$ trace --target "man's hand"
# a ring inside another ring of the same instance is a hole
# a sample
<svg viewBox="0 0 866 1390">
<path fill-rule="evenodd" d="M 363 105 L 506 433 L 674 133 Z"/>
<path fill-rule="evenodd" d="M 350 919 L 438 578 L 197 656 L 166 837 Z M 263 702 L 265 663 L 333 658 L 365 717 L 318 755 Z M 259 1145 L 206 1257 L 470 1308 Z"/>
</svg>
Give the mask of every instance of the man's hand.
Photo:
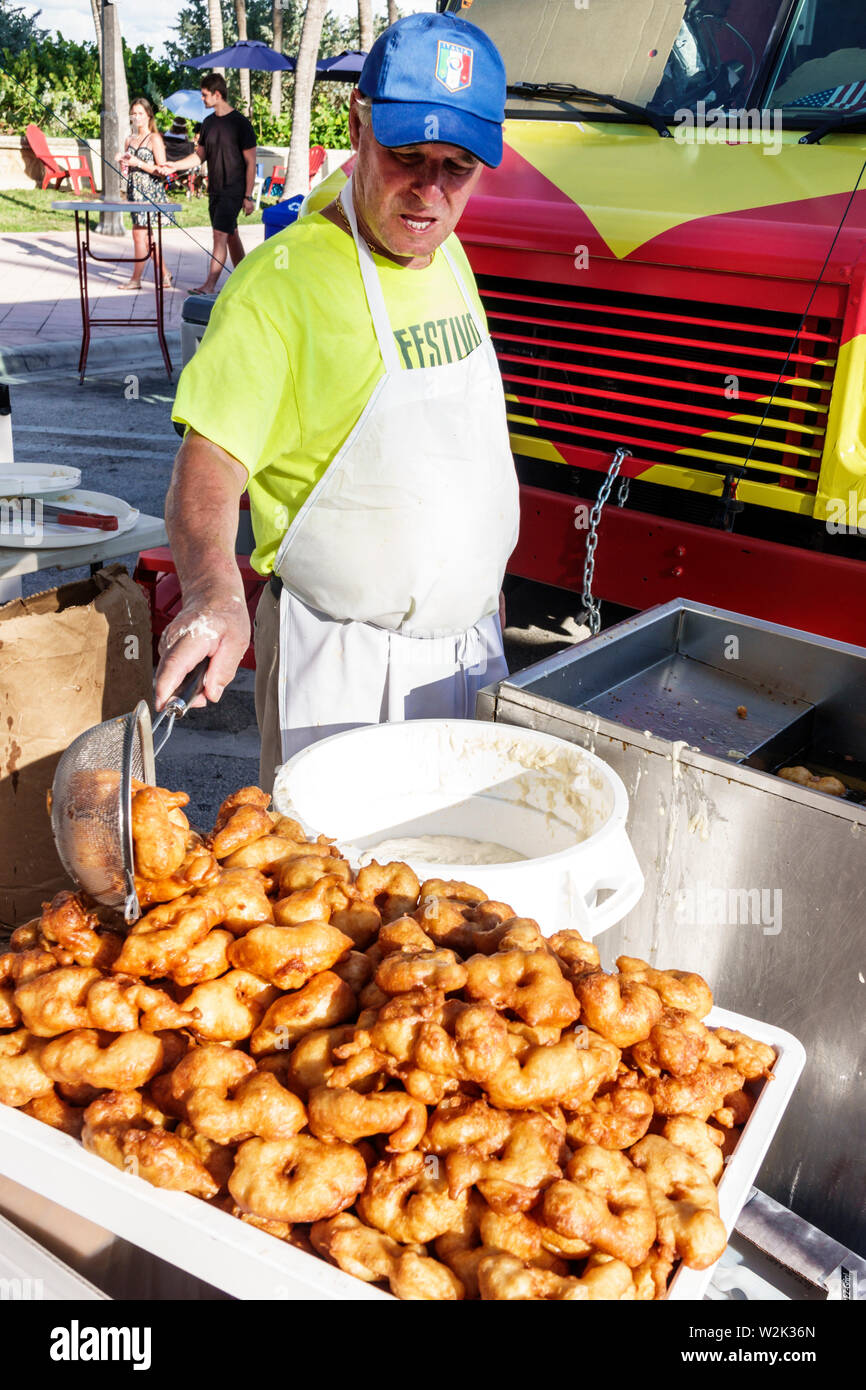
<svg viewBox="0 0 866 1390">
<path fill-rule="evenodd" d="M 231 588 L 213 589 L 208 592 L 187 594 L 180 612 L 164 631 L 160 639 L 160 660 L 157 672 L 155 694 L 156 709 L 161 709 L 199 662 L 206 657 L 210 659 L 203 690 L 190 707 L 203 707 L 208 701 L 217 702 L 235 674 L 250 642 L 250 623 L 242 586 L 239 591 Z"/>
<path fill-rule="evenodd" d="M 254 203 L 251 196 L 248 195 L 244 198 L 242 207 L 243 209 L 244 215 L 249 216 L 254 210 Z"/>
</svg>

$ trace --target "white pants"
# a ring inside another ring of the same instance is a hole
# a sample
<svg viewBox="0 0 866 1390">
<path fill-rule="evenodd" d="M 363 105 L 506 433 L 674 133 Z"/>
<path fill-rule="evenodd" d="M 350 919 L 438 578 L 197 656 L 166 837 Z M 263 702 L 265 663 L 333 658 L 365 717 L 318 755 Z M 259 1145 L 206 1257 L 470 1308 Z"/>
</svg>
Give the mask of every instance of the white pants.
<svg viewBox="0 0 866 1390">
<path fill-rule="evenodd" d="M 318 613 L 284 590 L 279 603 L 269 586 L 262 594 L 255 620 L 256 710 L 262 741 L 260 784 L 265 790 L 272 787 L 276 767 L 303 748 L 319 740 L 354 727 L 410 719 L 447 717 L 474 718 L 477 691 L 508 676 L 498 615 L 490 615 L 462 634 L 440 638 L 414 638 L 362 623 L 335 620 Z"/>
</svg>

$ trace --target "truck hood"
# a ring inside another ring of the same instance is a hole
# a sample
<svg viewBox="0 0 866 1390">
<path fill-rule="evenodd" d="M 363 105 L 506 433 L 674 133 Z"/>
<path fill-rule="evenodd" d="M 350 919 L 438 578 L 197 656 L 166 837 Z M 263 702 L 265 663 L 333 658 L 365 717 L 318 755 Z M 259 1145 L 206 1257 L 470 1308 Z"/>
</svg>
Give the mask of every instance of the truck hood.
<svg viewBox="0 0 866 1390">
<path fill-rule="evenodd" d="M 572 257 L 583 245 L 593 257 L 807 280 L 818 276 L 844 215 L 845 219 L 822 280 L 846 284 L 866 242 L 866 188 L 850 197 L 864 166 L 863 136 L 828 136 L 821 145 L 799 145 L 800 132 L 775 133 L 771 127 L 728 137 L 726 143 L 693 143 L 661 139 L 649 129 L 605 122 L 507 121 L 505 160 L 498 170 L 486 169 L 457 229 L 462 241 L 485 247 L 554 252 Z M 689 134 L 720 135 L 710 130 Z"/>
</svg>

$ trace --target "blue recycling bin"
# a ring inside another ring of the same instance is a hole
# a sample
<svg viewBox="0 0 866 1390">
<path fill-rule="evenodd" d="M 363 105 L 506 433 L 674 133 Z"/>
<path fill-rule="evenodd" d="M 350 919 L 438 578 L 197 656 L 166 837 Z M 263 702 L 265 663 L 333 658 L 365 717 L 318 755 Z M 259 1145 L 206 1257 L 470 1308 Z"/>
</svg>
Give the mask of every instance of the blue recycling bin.
<svg viewBox="0 0 866 1390">
<path fill-rule="evenodd" d="M 262 213 L 262 220 L 265 228 L 264 235 L 265 240 L 281 231 L 297 219 L 302 204 L 304 200 L 304 195 L 297 195 L 292 198 L 278 203 L 270 207 L 265 208 Z"/>
</svg>

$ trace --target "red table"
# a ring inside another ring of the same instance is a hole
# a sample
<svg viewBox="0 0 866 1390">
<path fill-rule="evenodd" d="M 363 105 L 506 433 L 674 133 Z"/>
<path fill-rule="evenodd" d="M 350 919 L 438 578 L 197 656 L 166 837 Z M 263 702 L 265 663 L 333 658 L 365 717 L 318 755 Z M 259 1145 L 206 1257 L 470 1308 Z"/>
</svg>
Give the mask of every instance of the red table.
<svg viewBox="0 0 866 1390">
<path fill-rule="evenodd" d="M 75 214 L 76 241 L 83 335 L 78 367 L 80 383 L 84 378 L 92 327 L 104 325 L 155 326 L 169 379 L 173 371 L 164 330 L 164 287 L 157 267 L 162 265 L 162 214 L 176 211 L 174 203 L 160 204 L 149 201 L 106 200 L 91 198 L 82 200 L 68 199 L 52 202 L 52 209 L 71 211 Z M 141 212 L 147 214 L 147 254 L 143 259 L 153 262 L 155 295 L 155 318 L 103 317 L 95 318 L 91 315 L 88 291 L 87 264 L 89 258 L 98 262 L 141 264 L 141 258 L 128 255 L 111 257 L 91 250 L 90 239 L 91 232 L 90 213 Z M 81 223 L 82 212 L 85 216 L 83 229 Z"/>
</svg>

